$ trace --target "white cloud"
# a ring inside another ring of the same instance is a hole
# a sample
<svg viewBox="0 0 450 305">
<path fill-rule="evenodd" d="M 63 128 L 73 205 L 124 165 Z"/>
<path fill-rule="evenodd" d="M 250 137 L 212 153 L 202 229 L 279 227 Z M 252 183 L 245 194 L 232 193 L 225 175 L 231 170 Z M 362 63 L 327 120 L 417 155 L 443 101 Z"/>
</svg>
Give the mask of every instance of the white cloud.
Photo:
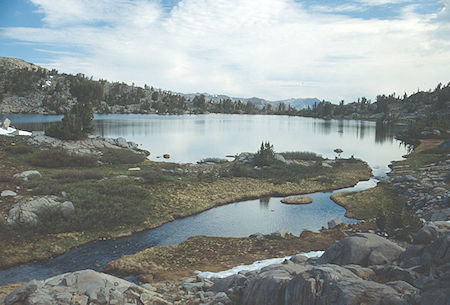
<svg viewBox="0 0 450 305">
<path fill-rule="evenodd" d="M 45 28 L 3 28 L 3 36 L 34 43 L 41 48 L 46 45 L 61 47 L 76 54 L 56 54 L 49 65 L 65 72 L 81 72 L 99 78 L 153 85 L 174 91 L 223 93 L 238 96 L 257 96 L 276 99 L 308 96 L 336 100 L 354 98 L 361 95 L 374 96 L 379 93 L 401 92 L 434 87 L 439 82 L 447 82 L 450 69 L 450 50 L 447 39 L 437 34 L 442 22 L 429 16 L 405 13 L 399 20 L 366 20 L 310 10 L 291 0 L 183 0 L 168 14 L 156 1 L 115 1 L 63 0 L 56 5 L 50 0 L 32 0 L 44 14 Z M 360 0 L 369 3 L 396 2 L 380 0 L 372 1 Z M 440 16 L 447 16 L 449 11 L 443 11 Z"/>
<path fill-rule="evenodd" d="M 315 11 L 323 13 L 339 13 L 358 12 L 362 12 L 367 10 L 367 7 L 361 5 L 351 4 L 343 4 L 341 5 L 328 6 L 324 5 L 316 5 L 311 7 L 312 10 Z"/>
<path fill-rule="evenodd" d="M 391 4 L 398 4 L 410 2 L 414 2 L 414 0 L 355 0 L 358 2 L 365 5 L 372 6 L 377 6 Z"/>
</svg>

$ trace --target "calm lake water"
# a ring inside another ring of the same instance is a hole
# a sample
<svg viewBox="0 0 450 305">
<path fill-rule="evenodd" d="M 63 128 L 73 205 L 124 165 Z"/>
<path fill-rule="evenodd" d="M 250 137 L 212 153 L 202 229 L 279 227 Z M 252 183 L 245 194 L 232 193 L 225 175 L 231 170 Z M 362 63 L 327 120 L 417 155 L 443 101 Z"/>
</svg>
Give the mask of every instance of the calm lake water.
<svg viewBox="0 0 450 305">
<path fill-rule="evenodd" d="M 207 157 L 223 157 L 245 151 L 255 152 L 263 141 L 269 141 L 274 144 L 275 151 L 312 151 L 334 159 L 334 148 L 344 149 L 343 157 L 355 156 L 368 162 L 376 176 L 384 176 L 389 169 L 388 165 L 391 160 L 398 160 L 407 152 L 405 147 L 392 137 L 391 130 L 377 125 L 373 122 L 328 120 L 282 116 L 224 115 L 167 116 L 146 115 L 95 115 L 95 134 L 107 137 L 123 137 L 140 145 L 151 152 L 151 159 L 163 161 L 156 157 L 168 152 L 171 156 L 170 161 L 183 162 L 194 162 Z M 266 234 L 286 229 L 297 235 L 305 229 L 318 230 L 332 219 L 339 219 L 348 223 L 355 221 L 344 217 L 345 209 L 331 201 L 330 196 L 333 192 L 318 192 L 310 195 L 314 203 L 307 205 L 286 205 L 281 203 L 279 198 L 270 198 L 240 202 L 218 207 L 190 217 L 179 219 L 155 229 L 139 233 L 129 237 L 113 240 L 93 242 L 72 250 L 61 256 L 44 262 L 28 264 L 0 271 L 0 284 L 49 277 L 60 273 L 89 268 L 101 271 L 107 263 L 124 255 L 132 254 L 152 246 L 176 244 L 196 235 L 244 237 L 257 232 Z M 60 120 L 60 116 L 20 115 L 9 116 L 15 126 L 27 130 L 42 130 L 49 122 Z M 361 190 L 376 186 L 376 179 L 372 179 L 354 187 L 334 192 Z"/>
<path fill-rule="evenodd" d="M 123 137 L 130 141 L 140 144 L 142 148 L 151 152 L 150 159 L 163 161 L 157 157 L 167 153 L 171 155 L 171 162 L 195 162 L 208 157 L 217 157 L 224 158 L 228 155 L 234 155 L 241 152 L 254 152 L 258 150 L 262 141 L 270 141 L 277 152 L 290 151 L 310 151 L 318 153 L 325 157 L 331 158 L 335 157 L 334 149 L 339 148 L 343 149 L 342 157 L 348 157 L 352 156 L 365 160 L 372 167 L 375 176 L 382 175 L 389 170 L 387 166 L 390 161 L 399 159 L 406 153 L 406 149 L 397 141 L 393 139 L 391 130 L 386 127 L 379 126 L 374 122 L 350 120 L 329 120 L 283 116 L 253 115 L 227 115 L 221 114 L 170 116 L 146 115 L 133 114 L 127 115 L 121 114 L 95 115 L 95 134 L 107 137 Z M 19 128 L 31 131 L 36 130 L 43 130 L 50 122 L 59 121 L 62 116 L 30 115 L 11 115 L 12 124 Z"/>
</svg>

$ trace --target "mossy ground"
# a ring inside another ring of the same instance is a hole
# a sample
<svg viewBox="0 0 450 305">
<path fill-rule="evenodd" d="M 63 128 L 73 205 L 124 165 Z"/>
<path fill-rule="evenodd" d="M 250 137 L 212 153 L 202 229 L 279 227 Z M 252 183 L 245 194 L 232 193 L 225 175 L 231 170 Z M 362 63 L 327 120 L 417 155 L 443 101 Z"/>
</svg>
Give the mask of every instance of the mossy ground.
<svg viewBox="0 0 450 305">
<path fill-rule="evenodd" d="M 382 186 L 377 186 L 367 190 L 356 192 L 346 192 L 334 194 L 331 197 L 332 200 L 342 206 L 346 209 L 345 217 L 360 219 L 370 219 L 376 217 L 379 210 L 389 208 L 396 204 L 400 204 L 404 201 L 399 199 L 399 195 L 389 188 Z"/>
<path fill-rule="evenodd" d="M 0 250 L 0 266 L 4 268 L 10 266 L 35 260 L 44 259 L 61 254 L 71 248 L 96 239 L 122 236 L 146 229 L 153 228 L 178 218 L 196 214 L 216 206 L 243 200 L 272 196 L 284 196 L 336 189 L 351 186 L 370 177 L 371 172 L 366 163 L 356 160 L 340 160 L 331 168 L 322 169 L 317 164 L 317 171 L 307 167 L 274 166 L 259 169 L 245 168 L 245 176 L 233 172 L 234 162 L 212 165 L 205 170 L 193 171 L 191 166 L 181 164 L 145 161 L 138 164 L 106 164 L 95 167 L 62 167 L 54 168 L 33 166 L 29 163 L 39 148 L 26 149 L 21 153 L 12 153 L 5 148 L 12 146 L 27 145 L 23 137 L 0 137 L 1 176 L 7 178 L 0 180 L 0 190 L 15 190 L 24 199 L 34 196 L 67 194 L 66 200 L 72 201 L 75 207 L 75 212 L 69 219 L 48 211 L 42 214 L 37 226 L 10 226 L 0 222 L 0 235 L 2 239 Z M 41 178 L 28 181 L 11 180 L 12 174 L 31 169 L 37 170 L 42 174 Z M 17 200 L 8 197 L 0 203 L 0 211 L 2 219 Z M 128 168 L 139 166 L 141 171 L 129 171 Z M 289 171 L 289 177 L 283 174 Z"/>
</svg>

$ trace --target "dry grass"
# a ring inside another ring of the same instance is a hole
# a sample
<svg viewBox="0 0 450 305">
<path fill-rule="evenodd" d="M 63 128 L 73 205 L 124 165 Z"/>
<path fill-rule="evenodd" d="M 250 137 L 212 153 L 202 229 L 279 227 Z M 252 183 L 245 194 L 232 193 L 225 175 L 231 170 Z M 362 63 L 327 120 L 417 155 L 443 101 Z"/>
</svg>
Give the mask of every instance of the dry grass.
<svg viewBox="0 0 450 305">
<path fill-rule="evenodd" d="M 434 148 L 439 145 L 444 141 L 440 139 L 423 139 L 419 141 L 421 142 L 420 143 L 409 156 L 409 157 L 413 157 L 413 156 L 426 150 L 428 150 Z"/>
<path fill-rule="evenodd" d="M 16 289 L 26 283 L 24 282 L 17 282 L 19 283 L 15 283 L 4 285 L 5 286 L 0 286 L 0 299 L 6 296 L 12 292 Z"/>
<path fill-rule="evenodd" d="M 147 282 L 157 282 L 165 280 L 174 280 L 194 275 L 194 270 L 217 272 L 242 264 L 249 264 L 257 260 L 293 255 L 298 253 L 325 249 L 338 240 L 346 236 L 339 230 L 325 230 L 320 233 L 316 233 L 309 231 L 304 231 L 299 238 L 290 234 L 285 238 L 274 239 L 270 238 L 232 238 L 199 236 L 193 237 L 182 243 L 174 246 L 152 247 L 134 255 L 126 256 L 112 262 L 107 266 L 106 270 L 122 274 L 130 274 L 137 275 L 140 280 Z"/>
</svg>

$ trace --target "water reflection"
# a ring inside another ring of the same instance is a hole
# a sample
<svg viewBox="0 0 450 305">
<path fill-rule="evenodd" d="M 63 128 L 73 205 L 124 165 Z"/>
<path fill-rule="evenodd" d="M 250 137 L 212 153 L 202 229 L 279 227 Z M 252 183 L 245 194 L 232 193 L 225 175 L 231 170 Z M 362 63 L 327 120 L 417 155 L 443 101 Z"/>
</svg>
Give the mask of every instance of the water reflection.
<svg viewBox="0 0 450 305">
<path fill-rule="evenodd" d="M 398 146 L 398 141 L 394 140 L 391 126 L 373 122 L 350 120 L 327 120 L 297 117 L 279 116 L 244 115 L 221 115 L 223 114 L 172 116 L 144 115 L 110 115 L 95 115 L 95 134 L 107 137 L 124 137 L 128 140 L 138 143 L 140 147 L 151 152 L 150 159 L 162 161 L 157 157 L 167 153 L 171 155 L 171 162 L 194 162 L 209 157 L 223 158 L 227 155 L 232 155 L 246 151 L 254 152 L 258 149 L 262 141 L 269 141 L 273 144 L 276 151 L 312 151 L 329 158 L 334 158 L 333 149 L 340 147 L 344 152 L 341 157 L 349 157 L 353 155 L 368 162 L 373 169 L 375 175 L 380 175 L 389 170 L 387 166 L 391 160 L 399 160 L 406 152 L 406 148 Z M 27 115 L 14 115 L 9 117 L 17 127 L 27 130 L 42 130 L 49 122 L 61 120 L 61 116 Z"/>
<path fill-rule="evenodd" d="M 366 126 L 366 122 L 365 121 L 361 121 L 359 125 L 358 124 L 359 132 L 359 137 L 360 139 L 364 139 Z"/>
<path fill-rule="evenodd" d="M 376 122 L 375 135 L 375 142 L 377 143 L 381 143 L 381 144 L 387 141 L 391 142 L 392 143 L 394 138 L 393 135 L 393 128 L 392 124 L 386 123 L 381 122 L 383 121 L 378 121 Z"/>
<path fill-rule="evenodd" d="M 259 200 L 259 204 L 261 208 L 263 208 L 267 209 L 269 205 L 270 199 L 272 198 L 268 197 L 263 197 L 265 198 L 260 198 Z"/>
<path fill-rule="evenodd" d="M 339 120 L 338 123 L 338 132 L 340 135 L 341 137 L 344 132 L 344 122 L 343 120 Z"/>
</svg>

